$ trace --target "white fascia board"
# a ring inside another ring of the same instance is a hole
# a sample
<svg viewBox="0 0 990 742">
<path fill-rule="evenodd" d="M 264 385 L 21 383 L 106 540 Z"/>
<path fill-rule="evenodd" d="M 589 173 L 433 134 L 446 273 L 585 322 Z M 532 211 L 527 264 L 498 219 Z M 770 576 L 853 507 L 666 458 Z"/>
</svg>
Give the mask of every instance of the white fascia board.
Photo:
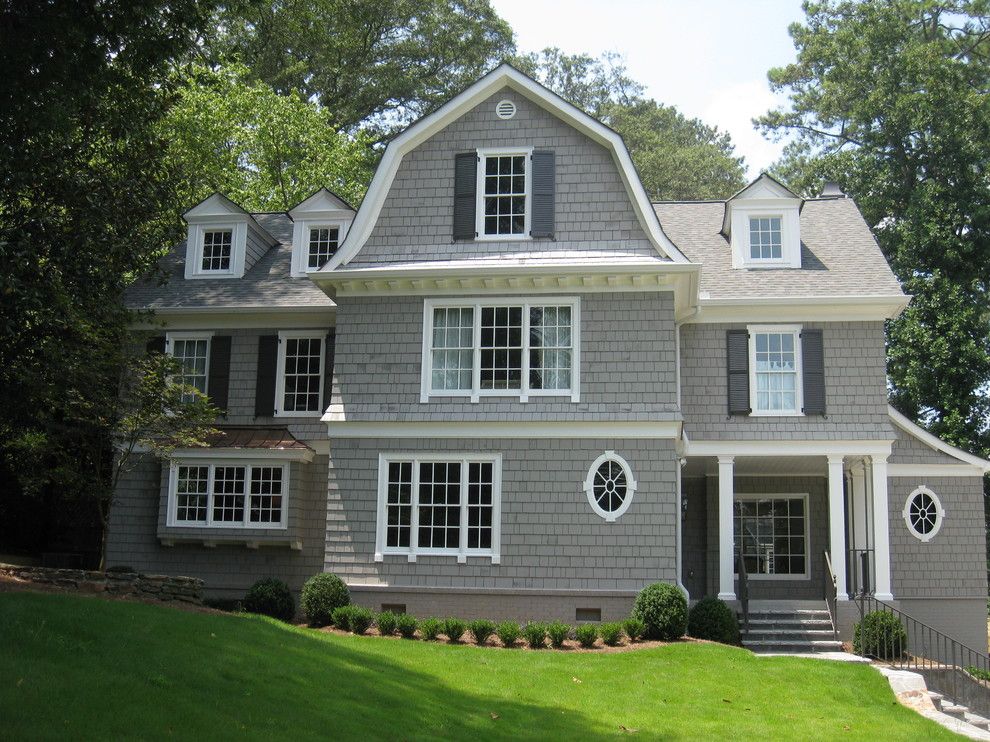
<svg viewBox="0 0 990 742">
<path fill-rule="evenodd" d="M 904 432 L 930 447 L 971 466 L 979 468 L 983 473 L 990 473 L 990 461 L 981 458 L 948 444 L 922 428 L 892 407 L 888 406 L 889 415 L 893 423 Z"/>
<path fill-rule="evenodd" d="M 340 421 L 334 414 L 327 414 L 322 418 L 327 424 L 329 438 L 456 438 L 460 439 L 567 438 L 626 438 L 649 439 L 676 439 L 680 437 L 682 423 L 678 421 L 642 421 L 620 422 L 578 421 L 543 422 L 382 422 L 372 421 L 364 422 Z"/>
<path fill-rule="evenodd" d="M 692 324 L 707 323 L 776 321 L 783 317 L 795 322 L 832 321 L 880 321 L 898 316 L 912 299 L 911 295 L 852 296 L 726 297 L 700 299 L 700 311 L 684 321 Z"/>
<path fill-rule="evenodd" d="M 312 461 L 315 452 L 308 449 L 233 448 L 209 447 L 193 448 L 175 449 L 170 453 L 169 458 L 175 460 L 200 459 L 297 461 L 308 463 Z"/>
<path fill-rule="evenodd" d="M 350 215 L 354 215 L 354 209 L 335 194 L 325 188 L 322 188 L 315 193 L 308 197 L 288 211 L 289 216 L 294 218 L 298 215 L 308 215 L 325 211 L 344 212 Z"/>
<path fill-rule="evenodd" d="M 983 468 L 969 464 L 888 464 L 888 477 L 897 478 L 907 478 L 927 480 L 945 477 L 982 477 L 986 473 Z"/>
<path fill-rule="evenodd" d="M 624 273 L 659 275 L 677 273 L 699 272 L 702 265 L 694 263 L 673 263 L 653 261 L 613 263 L 588 263 L 572 262 L 565 264 L 557 262 L 522 261 L 505 264 L 473 264 L 467 261 L 460 261 L 452 264 L 448 261 L 437 261 L 432 263 L 398 265 L 339 271 L 331 275 L 323 271 L 312 273 L 311 278 L 317 282 L 340 282 L 350 280 L 378 280 L 388 278 L 447 278 L 464 276 L 549 275 L 605 275 Z"/>
<path fill-rule="evenodd" d="M 887 440 L 836 441 L 820 440 L 763 440 L 741 441 L 724 440 L 690 441 L 684 439 L 684 456 L 770 456 L 778 458 L 792 456 L 873 456 L 886 457 L 890 455 L 893 441 Z"/>
<path fill-rule="evenodd" d="M 192 307 L 157 309 L 152 314 L 145 313 L 129 325 L 130 330 L 135 331 L 173 328 L 186 330 L 207 329 L 216 330 L 246 328 L 309 328 L 330 327 L 335 324 L 336 307 L 248 307 L 242 308 Z"/>
<path fill-rule="evenodd" d="M 617 133 L 509 65 L 502 64 L 432 113 L 412 124 L 388 144 L 349 233 L 335 256 L 320 272 L 328 273 L 350 262 L 357 254 L 372 232 L 403 156 L 502 87 L 509 87 L 610 149 L 644 230 L 658 251 L 675 262 L 688 262 L 686 258 L 664 233 L 623 141 Z"/>
</svg>

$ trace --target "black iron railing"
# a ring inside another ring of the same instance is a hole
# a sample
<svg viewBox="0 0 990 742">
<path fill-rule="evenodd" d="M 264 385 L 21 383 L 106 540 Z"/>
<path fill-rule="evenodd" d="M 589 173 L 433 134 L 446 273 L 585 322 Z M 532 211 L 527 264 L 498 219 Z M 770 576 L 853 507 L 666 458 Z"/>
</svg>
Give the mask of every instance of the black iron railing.
<svg viewBox="0 0 990 742">
<path fill-rule="evenodd" d="M 873 583 L 874 549 L 869 549 L 850 549 L 847 553 L 847 572 L 848 576 L 847 587 L 851 595 L 856 596 L 862 594 L 873 595 Z"/>
<path fill-rule="evenodd" d="M 837 639 L 837 627 L 838 623 L 837 608 L 837 580 L 832 566 L 829 551 L 824 551 L 824 560 L 825 568 L 823 576 L 823 592 L 830 619 L 832 624 L 833 634 L 833 639 Z"/>
<path fill-rule="evenodd" d="M 745 560 L 741 554 L 737 554 L 738 595 L 743 621 L 743 627 L 744 631 L 748 632 L 749 624 L 749 598 L 748 575 L 745 563 Z"/>
</svg>

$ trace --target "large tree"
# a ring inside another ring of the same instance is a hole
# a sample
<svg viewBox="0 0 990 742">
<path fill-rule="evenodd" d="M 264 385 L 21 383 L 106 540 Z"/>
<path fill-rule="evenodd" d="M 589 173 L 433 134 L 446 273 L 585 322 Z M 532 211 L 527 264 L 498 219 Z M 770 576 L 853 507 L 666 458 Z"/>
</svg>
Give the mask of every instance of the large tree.
<svg viewBox="0 0 990 742">
<path fill-rule="evenodd" d="M 796 62 L 768 73 L 773 87 L 788 94 L 788 105 L 765 115 L 759 122 L 767 133 L 794 136 L 780 169 L 796 186 L 811 189 L 825 179 L 837 180 L 857 201 L 906 292 L 914 296 L 911 306 L 888 326 L 888 367 L 893 405 L 949 441 L 984 453 L 988 452 L 987 417 L 990 407 L 990 323 L 986 291 L 990 278 L 990 190 L 987 167 L 990 162 L 990 22 L 986 0 L 872 0 L 805 2 L 806 21 L 790 27 L 797 51 Z"/>
</svg>

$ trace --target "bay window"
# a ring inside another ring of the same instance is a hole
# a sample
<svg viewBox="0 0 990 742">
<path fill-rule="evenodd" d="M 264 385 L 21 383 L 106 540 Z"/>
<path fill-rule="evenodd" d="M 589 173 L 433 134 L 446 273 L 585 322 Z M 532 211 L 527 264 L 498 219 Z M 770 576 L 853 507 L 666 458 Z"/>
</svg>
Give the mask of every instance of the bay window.
<svg viewBox="0 0 990 742">
<path fill-rule="evenodd" d="M 179 460 L 173 462 L 170 468 L 167 525 L 172 526 L 214 528 L 285 528 L 287 517 L 288 465 L 283 462 L 265 463 L 234 461 Z"/>
</svg>

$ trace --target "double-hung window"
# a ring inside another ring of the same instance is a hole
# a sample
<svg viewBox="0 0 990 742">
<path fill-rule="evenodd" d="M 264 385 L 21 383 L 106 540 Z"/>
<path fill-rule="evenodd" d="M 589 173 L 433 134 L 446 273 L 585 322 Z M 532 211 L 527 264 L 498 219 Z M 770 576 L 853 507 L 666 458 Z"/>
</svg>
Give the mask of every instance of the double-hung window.
<svg viewBox="0 0 990 742">
<path fill-rule="evenodd" d="M 208 393 L 208 381 L 211 333 L 174 332 L 166 335 L 166 350 L 179 363 L 179 374 L 176 380 L 184 385 L 194 387 L 204 394 Z M 183 396 L 182 402 L 192 402 L 192 394 Z"/>
<path fill-rule="evenodd" d="M 753 415 L 801 415 L 802 405 L 800 326 L 754 326 L 749 328 L 750 357 L 749 361 L 751 409 Z"/>
<path fill-rule="evenodd" d="M 311 331 L 284 331 L 279 333 L 279 346 L 276 391 L 276 415 L 306 416 L 323 413 L 322 401 L 324 381 L 325 336 Z"/>
<path fill-rule="evenodd" d="M 549 297 L 544 298 L 485 301 L 429 300 L 425 301 L 422 401 L 427 401 L 430 396 L 469 396 L 475 402 L 482 396 L 517 396 L 524 402 L 531 396 L 569 396 L 574 402 L 579 400 L 579 299 Z"/>
<path fill-rule="evenodd" d="M 478 202 L 476 212 L 477 226 L 476 231 L 480 239 L 520 239 L 529 237 L 531 210 L 531 149 L 509 150 L 484 150 L 479 150 L 477 194 Z"/>
<path fill-rule="evenodd" d="M 339 243 L 339 226 L 322 225 L 309 227 L 307 246 L 307 261 L 306 265 L 308 270 L 318 270 L 325 264 L 336 251 Z"/>
<path fill-rule="evenodd" d="M 183 460 L 173 462 L 170 468 L 168 526 L 243 528 L 286 528 L 289 465 L 283 463 L 247 463 L 240 461 L 224 461 Z"/>
<path fill-rule="evenodd" d="M 421 455 L 381 454 L 379 464 L 379 498 L 375 560 L 381 561 L 384 554 L 404 554 L 413 562 L 417 555 L 456 556 L 462 563 L 470 556 L 484 556 L 497 563 L 499 558 L 500 493 L 501 459 L 496 455 Z"/>
<path fill-rule="evenodd" d="M 202 272 L 211 272 L 218 271 L 225 272 L 231 269 L 233 234 L 233 229 L 209 229 L 203 231 L 201 266 Z"/>
<path fill-rule="evenodd" d="M 751 261 L 782 261 L 782 217 L 778 215 L 773 216 L 750 216 L 749 221 L 749 256 Z"/>
</svg>

